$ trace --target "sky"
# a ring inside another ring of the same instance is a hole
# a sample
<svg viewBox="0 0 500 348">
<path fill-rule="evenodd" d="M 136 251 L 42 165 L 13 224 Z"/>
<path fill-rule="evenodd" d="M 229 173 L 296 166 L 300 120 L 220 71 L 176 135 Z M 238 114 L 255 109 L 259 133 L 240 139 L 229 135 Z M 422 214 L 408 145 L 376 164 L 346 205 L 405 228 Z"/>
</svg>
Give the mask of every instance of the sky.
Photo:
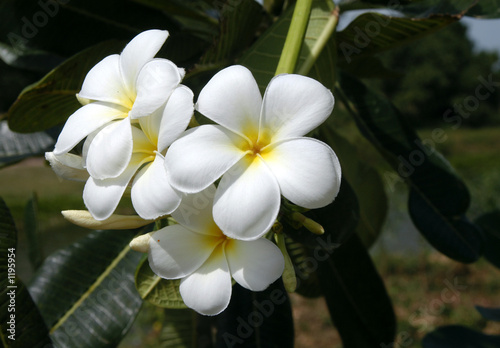
<svg viewBox="0 0 500 348">
<path fill-rule="evenodd" d="M 465 17 L 460 21 L 468 27 L 467 34 L 472 41 L 474 42 L 476 50 L 497 51 L 500 56 L 500 19 L 477 19 L 469 17 Z"/>
</svg>

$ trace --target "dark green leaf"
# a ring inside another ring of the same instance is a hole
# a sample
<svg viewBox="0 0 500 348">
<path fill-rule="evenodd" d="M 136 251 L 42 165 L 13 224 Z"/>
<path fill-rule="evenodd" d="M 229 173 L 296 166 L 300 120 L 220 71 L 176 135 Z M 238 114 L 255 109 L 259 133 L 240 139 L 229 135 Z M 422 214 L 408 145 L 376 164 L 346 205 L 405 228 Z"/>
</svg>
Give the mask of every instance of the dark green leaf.
<svg viewBox="0 0 500 348">
<path fill-rule="evenodd" d="M 39 312 L 25 286 L 19 279 L 15 277 L 16 269 L 16 263 L 17 231 L 12 217 L 9 210 L 1 197 L 0 200 L 0 284 L 1 288 L 0 293 L 0 336 L 3 347 L 17 347 L 21 348 L 28 347 L 41 348 L 51 344 L 47 328 L 44 323 Z"/>
<path fill-rule="evenodd" d="M 130 250 L 128 244 L 138 231 L 119 230 L 121 231 L 94 231 L 80 241 L 50 255 L 36 273 L 31 282 L 29 289 L 43 316 L 45 322 L 49 328 L 53 340 L 60 347 L 116 347 L 133 322 L 142 302 L 134 284 L 134 272 L 142 254 Z"/>
<path fill-rule="evenodd" d="M 475 220 L 476 224 L 482 228 L 483 234 L 485 240 L 484 245 L 484 255 L 486 259 L 498 268 L 500 268 L 500 210 L 496 210 L 485 214 L 481 216 Z"/>
<path fill-rule="evenodd" d="M 356 235 L 352 235 L 348 241 L 344 243 L 325 260 L 318 260 L 318 278 L 323 292 L 333 321 L 340 334 L 344 347 L 366 348 L 389 346 L 394 340 L 396 325 L 396 321 L 392 306 L 382 280 L 376 270 L 364 246 Z"/>
<path fill-rule="evenodd" d="M 430 139 L 421 140 L 389 101 L 370 90 L 358 80 L 346 74 L 342 74 L 341 83 L 342 91 L 338 89 L 338 94 L 342 97 L 361 131 L 375 146 L 388 162 L 410 185 L 409 211 L 415 225 L 429 242 L 442 253 L 458 261 L 465 262 L 475 262 L 482 254 L 482 242 L 481 235 L 477 227 L 468 221 L 464 215 L 470 203 L 470 195 L 464 183 L 457 176 L 447 161 L 433 148 L 428 146 Z"/>
<path fill-rule="evenodd" d="M 217 335 L 215 348 L 234 347 L 262 348 L 267 347 L 293 347 L 294 337 L 294 331 L 290 300 L 281 280 L 279 279 L 265 290 L 258 292 L 253 292 L 235 284 L 233 288 L 231 300 L 227 309 L 216 317 L 217 323 Z"/>
<path fill-rule="evenodd" d="M 36 271 L 40 266 L 44 259 L 43 255 L 42 246 L 40 239 L 41 235 L 38 220 L 38 201 L 36 193 L 33 193 L 31 198 L 27 204 L 25 208 L 25 212 L 24 216 L 25 220 L 25 226 L 24 224 L 28 245 L 28 254 L 29 258 L 32 268 Z"/>
<path fill-rule="evenodd" d="M 489 308 L 475 305 L 476 310 L 481 314 L 481 315 L 484 319 L 492 321 L 500 322 L 500 308 Z"/>
<path fill-rule="evenodd" d="M 160 339 L 161 343 L 159 347 L 164 348 L 189 348 L 200 347 L 197 343 L 199 341 L 197 329 L 199 320 L 202 319 L 197 313 L 190 309 L 165 309 L 163 321 L 164 325 L 160 334 Z"/>
<path fill-rule="evenodd" d="M 63 122 L 75 111 L 81 106 L 75 96 L 80 90 L 85 76 L 91 68 L 107 55 L 120 52 L 125 45 L 122 43 L 114 41 L 99 44 L 83 51 L 67 60 L 37 83 L 26 88 L 9 110 L 8 115 L 10 128 L 16 132 L 34 132 L 44 130 Z"/>
<path fill-rule="evenodd" d="M 180 280 L 170 280 L 164 279 L 156 275 L 151 269 L 147 257 L 143 257 L 137 268 L 135 275 L 135 284 L 138 292 L 143 299 L 157 306 L 166 308 L 175 309 L 186 308 L 179 291 Z"/>
<path fill-rule="evenodd" d="M 356 228 L 356 232 L 368 249 L 373 244 L 380 234 L 387 214 L 388 208 L 387 198 L 382 180 L 378 172 L 372 167 L 360 159 L 357 148 L 329 127 L 323 126 L 320 130 L 320 139 L 326 142 L 336 153 L 340 161 L 343 175 L 351 185 L 357 197 L 360 209 L 360 213 L 359 222 Z"/>
<path fill-rule="evenodd" d="M 455 348 L 459 347 L 464 348 L 495 348 L 500 346 L 500 336 L 487 335 L 462 326 L 454 325 L 441 327 L 425 336 L 422 342 L 422 346 L 425 348 Z"/>
</svg>

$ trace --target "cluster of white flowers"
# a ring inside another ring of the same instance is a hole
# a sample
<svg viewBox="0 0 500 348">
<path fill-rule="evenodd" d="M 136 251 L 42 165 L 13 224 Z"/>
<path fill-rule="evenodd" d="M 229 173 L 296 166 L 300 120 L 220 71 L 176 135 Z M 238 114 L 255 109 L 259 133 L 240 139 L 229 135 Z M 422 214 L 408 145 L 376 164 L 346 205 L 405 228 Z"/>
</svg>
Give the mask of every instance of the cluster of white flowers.
<svg viewBox="0 0 500 348">
<path fill-rule="evenodd" d="M 241 66 L 231 66 L 217 73 L 202 90 L 197 100 L 196 109 L 216 124 L 197 126 L 186 131 L 195 109 L 193 92 L 181 83 L 185 72 L 169 60 L 154 57 L 168 37 L 168 31 L 150 30 L 137 35 L 125 48 L 121 54 L 108 56 L 90 70 L 77 97 L 83 106 L 69 117 L 52 152 L 45 154 L 56 174 L 66 179 L 87 180 L 82 197 L 93 220 L 110 220 L 127 187 L 131 187 L 131 199 L 134 209 L 141 218 L 148 221 L 170 214 L 178 223 L 145 236 L 150 267 L 158 276 L 168 279 L 181 279 L 180 292 L 186 305 L 203 314 L 214 315 L 226 309 L 231 296 L 232 278 L 243 287 L 255 291 L 263 290 L 282 275 L 284 267 L 283 255 L 277 246 L 265 237 L 278 217 L 282 196 L 298 206 L 312 209 L 325 206 L 333 201 L 339 191 L 341 174 L 338 159 L 329 146 L 315 139 L 303 136 L 324 122 L 333 110 L 334 100 L 331 92 L 315 80 L 299 75 L 285 74 L 274 77 L 262 98 L 255 80 L 249 70 Z M 82 145 L 81 156 L 71 152 L 75 147 Z"/>
</svg>

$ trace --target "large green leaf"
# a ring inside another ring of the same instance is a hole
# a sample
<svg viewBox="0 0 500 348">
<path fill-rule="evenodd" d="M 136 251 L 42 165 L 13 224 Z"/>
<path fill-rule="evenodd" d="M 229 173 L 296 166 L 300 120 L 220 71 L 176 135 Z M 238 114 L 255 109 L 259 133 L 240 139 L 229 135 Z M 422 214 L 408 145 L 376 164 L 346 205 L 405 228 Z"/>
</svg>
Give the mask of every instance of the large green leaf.
<svg viewBox="0 0 500 348">
<path fill-rule="evenodd" d="M 15 277 L 16 267 L 17 230 L 10 212 L 2 198 L 0 198 L 0 284 L 1 288 L 0 293 L 0 338 L 2 343 L 2 347 L 17 347 L 22 348 L 26 347 L 41 348 L 52 343 L 48 334 L 48 330 L 43 321 L 39 312 L 25 286 L 19 279 Z"/>
<path fill-rule="evenodd" d="M 481 234 L 477 226 L 468 221 L 465 214 L 470 202 L 470 195 L 464 183 L 457 176 L 446 160 L 434 149 L 424 143 L 430 144 L 433 139 L 425 139 L 425 143 L 421 140 L 389 101 L 370 90 L 358 80 L 346 74 L 342 74 L 341 89 L 336 93 L 343 98 L 346 105 L 351 112 L 363 134 L 370 140 L 389 163 L 410 185 L 409 211 L 415 225 L 428 241 L 437 249 L 449 257 L 462 262 L 472 262 L 477 260 L 482 252 Z"/>
<path fill-rule="evenodd" d="M 389 346 L 394 340 L 396 328 L 396 321 L 392 306 L 382 280 L 376 270 L 364 246 L 356 235 L 352 235 L 348 241 L 344 243 L 325 260 L 318 263 L 318 278 L 323 292 L 333 321 L 340 334 L 344 347 L 367 348 Z"/>
<path fill-rule="evenodd" d="M 179 291 L 180 280 L 170 280 L 164 279 L 156 275 L 151 269 L 147 257 L 144 257 L 139 264 L 135 274 L 135 284 L 138 292 L 143 299 L 157 306 L 172 309 L 177 309 L 186 308 Z"/>
<path fill-rule="evenodd" d="M 160 335 L 160 343 L 159 347 L 164 348 L 188 348 L 201 347 L 198 343 L 200 334 L 198 328 L 200 317 L 196 312 L 190 309 L 165 309 L 164 311 L 163 324 L 164 322 Z"/>
<path fill-rule="evenodd" d="M 238 284 L 234 284 L 231 300 L 227 309 L 216 317 L 217 325 L 216 347 L 250 347 L 254 348 L 273 347 L 293 348 L 294 332 L 291 305 L 288 295 L 280 278 L 263 291 L 253 292 L 242 287 Z"/>
<path fill-rule="evenodd" d="M 43 255 L 41 240 L 41 236 L 38 219 L 38 199 L 36 193 L 33 193 L 31 198 L 25 207 L 24 218 L 24 230 L 25 230 L 28 247 L 28 255 L 32 269 L 36 271 L 42 263 L 44 258 Z"/>
<path fill-rule="evenodd" d="M 86 75 L 91 68 L 107 55 L 120 52 L 125 44 L 115 41 L 101 43 L 83 51 L 67 60 L 37 83 L 26 88 L 8 111 L 9 127 L 16 132 L 30 132 L 41 131 L 63 122 L 75 111 L 81 106 L 75 96 L 79 92 Z"/>
<path fill-rule="evenodd" d="M 500 346 L 500 336 L 496 335 L 487 335 L 462 326 L 454 325 L 441 327 L 425 336 L 422 342 L 422 346 L 425 348 L 455 348 L 460 347 L 483 348 L 494 348 Z"/>
<path fill-rule="evenodd" d="M 500 268 L 500 210 L 495 210 L 488 213 L 483 214 L 475 220 L 475 223 L 481 227 L 482 229 L 485 241 L 484 244 L 484 257 L 490 262 L 498 268 Z"/>
<path fill-rule="evenodd" d="M 359 223 L 356 228 L 356 232 L 368 249 L 373 244 L 380 234 L 387 214 L 388 208 L 387 198 L 382 180 L 378 172 L 372 167 L 360 159 L 357 148 L 336 132 L 330 127 L 322 127 L 320 130 L 320 138 L 333 148 L 339 158 L 341 164 L 343 176 L 347 178 L 355 193 L 358 200 L 360 211 Z"/>
<path fill-rule="evenodd" d="M 49 256 L 38 270 L 30 283 L 29 290 L 38 306 L 49 329 L 53 340 L 60 347 L 115 347 L 120 341 L 132 324 L 143 301 L 135 289 L 133 274 L 142 254 L 130 250 L 128 244 L 138 231 L 120 231 L 94 231 L 80 241 L 56 252 Z"/>
</svg>

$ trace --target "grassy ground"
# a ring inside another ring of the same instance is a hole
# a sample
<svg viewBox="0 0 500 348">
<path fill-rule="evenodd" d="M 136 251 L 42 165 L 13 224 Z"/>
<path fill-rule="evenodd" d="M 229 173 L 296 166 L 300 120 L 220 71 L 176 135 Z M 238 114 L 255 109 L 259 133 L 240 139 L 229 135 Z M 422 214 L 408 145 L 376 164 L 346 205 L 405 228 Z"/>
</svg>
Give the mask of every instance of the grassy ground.
<svg viewBox="0 0 500 348">
<path fill-rule="evenodd" d="M 500 334 L 500 323 L 485 322 L 475 310 L 473 305 L 500 306 L 500 271 L 482 260 L 473 265 L 465 266 L 452 261 L 428 248 L 424 248 L 414 253 L 402 255 L 380 246 L 373 254 L 375 263 L 384 280 L 395 309 L 398 320 L 398 335 L 403 338 L 407 334 L 411 337 L 395 347 L 419 347 L 419 342 L 424 335 L 440 325 L 461 324 L 484 332 Z M 73 226 L 64 220 L 59 212 L 66 209 L 80 209 L 84 208 L 81 196 L 83 184 L 60 181 L 41 160 L 32 160 L 0 170 L 0 194 L 11 209 L 17 224 L 22 233 L 24 206 L 34 191 L 38 194 L 40 226 L 43 232 L 43 247 L 45 255 L 81 237 L 87 231 Z M 446 140 L 435 145 L 448 159 L 467 183 L 472 195 L 472 203 L 469 211 L 472 218 L 490 210 L 500 208 L 500 128 L 472 130 L 463 128 L 445 130 Z M 291 294 L 295 322 L 296 347 L 340 347 L 339 337 L 332 325 L 323 299 L 307 299 Z M 122 348 L 155 346 L 155 336 L 161 329 L 158 310 L 146 305 L 132 332 L 122 344 Z M 31 272 L 27 258 L 25 238 L 21 232 L 18 250 L 19 274 L 23 280 L 28 280 Z M 365 153 L 372 163 L 383 170 L 388 169 L 368 147 Z M 405 203 L 404 197 L 390 194 L 390 199 L 394 202 L 393 209 L 400 209 Z M 432 139 L 432 129 L 419 131 L 422 139 Z M 460 291 L 453 293 L 447 292 L 451 282 L 459 285 Z M 406 236 L 387 234 L 387 238 L 398 239 Z M 379 242 L 379 246 L 384 243 L 385 236 Z M 145 345 L 144 340 L 150 343 Z"/>
</svg>

